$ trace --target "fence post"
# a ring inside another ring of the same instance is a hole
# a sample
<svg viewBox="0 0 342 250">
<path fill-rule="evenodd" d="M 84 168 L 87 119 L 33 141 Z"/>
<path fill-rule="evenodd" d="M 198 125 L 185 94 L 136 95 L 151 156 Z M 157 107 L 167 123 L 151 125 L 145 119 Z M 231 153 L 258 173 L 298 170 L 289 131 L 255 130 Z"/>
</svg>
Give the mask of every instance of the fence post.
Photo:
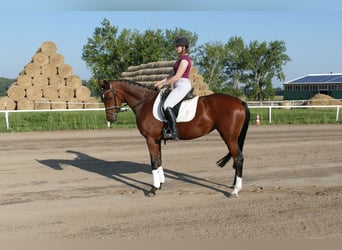
<svg viewBox="0 0 342 250">
<path fill-rule="evenodd" d="M 340 106 L 337 106 L 336 119 L 336 123 L 339 119 L 339 114 Z"/>
<path fill-rule="evenodd" d="M 6 128 L 9 129 L 9 121 L 8 112 L 9 111 L 5 110 L 5 114 Z"/>
<path fill-rule="evenodd" d="M 269 113 L 268 111 L 269 124 L 271 124 L 272 120 L 272 108 L 270 105 L 268 109 Z"/>
</svg>

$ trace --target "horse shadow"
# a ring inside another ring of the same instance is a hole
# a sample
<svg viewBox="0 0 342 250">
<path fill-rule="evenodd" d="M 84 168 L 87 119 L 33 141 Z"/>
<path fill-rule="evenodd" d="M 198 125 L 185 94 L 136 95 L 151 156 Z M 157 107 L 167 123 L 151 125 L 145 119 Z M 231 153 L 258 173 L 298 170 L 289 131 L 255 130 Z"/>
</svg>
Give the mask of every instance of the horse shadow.
<svg viewBox="0 0 342 250">
<path fill-rule="evenodd" d="M 79 169 L 97 174 L 114 180 L 137 190 L 142 191 L 146 196 L 151 188 L 151 184 L 129 176 L 130 174 L 139 173 L 139 172 L 151 175 L 151 169 L 150 165 L 127 161 L 107 161 L 93 157 L 84 153 L 72 150 L 67 150 L 66 153 L 75 154 L 75 158 L 71 160 L 61 159 L 57 159 L 35 160 L 39 163 L 55 170 L 63 170 L 63 165 L 73 166 Z M 230 194 L 225 190 L 228 186 L 191 175 L 164 168 L 165 178 L 188 183 L 196 185 L 222 193 L 227 196 Z M 223 187 L 225 189 L 218 188 L 217 186 Z"/>
</svg>

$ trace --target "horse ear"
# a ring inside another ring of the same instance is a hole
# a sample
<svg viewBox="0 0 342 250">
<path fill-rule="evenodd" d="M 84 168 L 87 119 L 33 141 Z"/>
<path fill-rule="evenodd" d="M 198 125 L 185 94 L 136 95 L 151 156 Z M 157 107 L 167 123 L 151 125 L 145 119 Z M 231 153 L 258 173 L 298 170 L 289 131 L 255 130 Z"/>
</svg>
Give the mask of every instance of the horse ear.
<svg viewBox="0 0 342 250">
<path fill-rule="evenodd" d="M 109 89 L 109 82 L 105 80 L 99 79 L 98 81 L 98 85 L 99 85 L 101 89 Z"/>
</svg>

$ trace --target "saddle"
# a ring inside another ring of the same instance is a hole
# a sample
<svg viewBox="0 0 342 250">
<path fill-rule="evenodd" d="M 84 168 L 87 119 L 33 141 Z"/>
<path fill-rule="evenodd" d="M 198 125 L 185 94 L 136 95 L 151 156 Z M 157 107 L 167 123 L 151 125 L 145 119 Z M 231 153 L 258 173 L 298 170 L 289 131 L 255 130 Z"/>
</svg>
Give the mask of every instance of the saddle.
<svg viewBox="0 0 342 250">
<path fill-rule="evenodd" d="M 172 108 L 173 111 L 176 117 L 178 116 L 181 105 L 183 101 L 192 99 L 196 97 L 197 97 L 193 92 L 194 89 L 192 88 L 183 99 Z M 166 88 L 162 93 L 161 96 L 159 108 L 160 108 L 160 113 L 161 113 L 164 118 L 165 116 L 164 110 L 163 106 L 166 99 L 172 90 L 170 88 Z M 162 132 L 162 133 L 164 140 L 164 144 L 169 136 L 171 129 L 170 125 L 165 119 L 164 121 Z"/>
<path fill-rule="evenodd" d="M 172 108 L 173 111 L 176 117 L 178 116 L 179 110 L 181 105 L 183 101 L 192 99 L 198 96 L 193 93 L 194 89 L 195 88 L 191 88 L 191 89 L 183 99 Z M 166 88 L 162 93 L 161 95 L 160 106 L 160 112 L 164 117 L 164 111 L 163 106 L 166 99 L 172 90 L 170 88 Z"/>
</svg>

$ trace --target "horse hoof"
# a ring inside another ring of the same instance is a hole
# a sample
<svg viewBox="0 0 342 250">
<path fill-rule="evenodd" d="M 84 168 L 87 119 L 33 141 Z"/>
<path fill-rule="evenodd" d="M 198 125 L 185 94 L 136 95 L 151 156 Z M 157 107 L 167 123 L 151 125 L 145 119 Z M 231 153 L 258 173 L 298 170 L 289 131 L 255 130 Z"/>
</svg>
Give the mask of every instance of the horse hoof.
<svg viewBox="0 0 342 250">
<path fill-rule="evenodd" d="M 157 189 L 153 187 L 152 186 L 151 190 L 146 193 L 146 196 L 149 197 L 154 197 L 156 195 L 156 191 Z"/>
</svg>

